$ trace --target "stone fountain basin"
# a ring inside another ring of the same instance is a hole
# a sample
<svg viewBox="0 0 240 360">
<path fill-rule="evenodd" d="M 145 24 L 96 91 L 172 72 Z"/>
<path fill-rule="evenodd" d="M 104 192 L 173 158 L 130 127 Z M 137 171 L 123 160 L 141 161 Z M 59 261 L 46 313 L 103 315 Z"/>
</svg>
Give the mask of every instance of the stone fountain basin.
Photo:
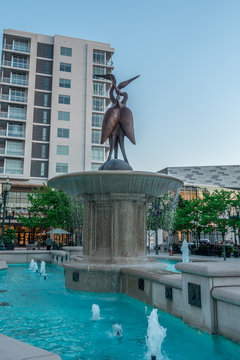
<svg viewBox="0 0 240 360">
<path fill-rule="evenodd" d="M 138 193 L 147 195 L 149 197 L 158 197 L 169 191 L 176 191 L 183 186 L 183 182 L 180 180 L 166 175 L 149 172 L 139 171 L 122 171 L 118 170 L 116 171 L 110 170 L 112 171 L 103 170 L 105 171 L 93 171 L 79 172 L 61 175 L 53 178 L 48 181 L 49 185 L 55 188 L 60 189 L 73 196 L 77 196 L 83 194 L 88 194 L 125 193 L 136 194 Z"/>
</svg>

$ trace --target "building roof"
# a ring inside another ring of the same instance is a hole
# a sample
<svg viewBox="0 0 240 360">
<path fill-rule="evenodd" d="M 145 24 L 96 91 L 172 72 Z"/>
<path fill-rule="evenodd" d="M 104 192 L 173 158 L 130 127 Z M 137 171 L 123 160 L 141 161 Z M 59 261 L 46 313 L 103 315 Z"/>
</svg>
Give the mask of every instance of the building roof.
<svg viewBox="0 0 240 360">
<path fill-rule="evenodd" d="M 216 186 L 224 188 L 236 189 L 240 189 L 240 165 L 221 165 L 217 166 L 198 166 L 176 167 L 167 167 L 157 172 L 172 176 L 177 178 L 181 180 L 186 184 L 191 185 L 201 185 L 210 186 L 208 185 Z"/>
</svg>

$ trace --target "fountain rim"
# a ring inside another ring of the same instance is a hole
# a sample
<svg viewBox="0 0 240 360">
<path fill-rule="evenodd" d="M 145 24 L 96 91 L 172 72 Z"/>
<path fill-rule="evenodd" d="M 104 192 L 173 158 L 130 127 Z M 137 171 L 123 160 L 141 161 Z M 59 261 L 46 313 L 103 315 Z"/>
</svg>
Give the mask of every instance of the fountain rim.
<svg viewBox="0 0 240 360">
<path fill-rule="evenodd" d="M 130 175 L 135 176 L 140 175 L 149 176 L 155 176 L 159 178 L 164 178 L 173 180 L 182 184 L 183 186 L 184 182 L 183 181 L 177 178 L 165 174 L 152 172 L 144 171 L 121 170 L 120 170 L 101 170 L 96 171 L 87 171 L 75 172 L 64 174 L 58 175 L 49 179 L 48 183 L 56 179 L 74 177 L 81 175 L 82 176 L 86 176 L 90 175 L 94 176 L 94 175 L 98 176 L 106 175 L 104 176 L 111 175 Z"/>
<path fill-rule="evenodd" d="M 115 177 L 117 182 L 121 178 L 130 178 L 134 179 L 135 178 L 142 177 L 142 180 L 152 183 L 153 188 L 147 190 L 146 188 L 140 190 L 140 188 L 136 189 L 136 191 L 131 190 L 130 193 L 141 193 L 153 197 L 162 196 L 160 195 L 156 195 L 160 192 L 152 189 L 156 187 L 156 181 L 168 180 L 176 185 L 172 188 L 167 189 L 169 190 L 173 190 L 177 188 L 181 188 L 184 184 L 182 180 L 173 177 L 168 175 L 158 173 L 143 171 L 114 170 L 104 170 L 102 171 L 90 171 L 74 172 L 66 174 L 62 174 L 52 178 L 48 180 L 48 185 L 52 187 L 57 189 L 61 189 L 66 192 L 68 192 L 66 189 L 68 181 L 76 185 L 77 182 L 79 186 L 82 180 L 82 189 L 78 188 L 78 191 L 71 191 L 72 194 L 77 195 L 81 195 L 93 193 L 95 189 L 95 193 L 102 193 L 104 192 L 98 190 L 101 188 L 101 185 L 97 191 L 96 187 L 96 179 L 100 185 L 101 180 L 105 181 L 105 186 L 107 181 L 104 179 L 109 179 L 109 185 L 111 189 L 110 182 Z M 86 190 L 86 180 L 88 177 L 94 180 L 94 187 L 93 191 Z M 125 187 L 126 191 L 121 191 L 115 190 L 103 191 L 106 193 L 123 192 L 128 193 L 128 187 L 125 183 L 124 189 Z M 61 182 L 61 180 L 64 180 L 64 188 Z"/>
</svg>

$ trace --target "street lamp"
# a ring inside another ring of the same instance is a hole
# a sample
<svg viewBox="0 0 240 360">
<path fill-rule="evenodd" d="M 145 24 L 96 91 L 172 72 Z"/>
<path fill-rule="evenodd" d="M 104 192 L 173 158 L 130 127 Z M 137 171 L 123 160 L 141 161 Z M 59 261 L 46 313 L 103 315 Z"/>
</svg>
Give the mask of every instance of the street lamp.
<svg viewBox="0 0 240 360">
<path fill-rule="evenodd" d="M 163 209 L 163 205 L 161 201 L 161 198 L 156 198 L 152 203 L 150 208 L 151 214 L 154 218 L 155 232 L 155 243 L 156 255 L 158 255 L 158 220 L 161 215 L 162 215 Z"/>
<path fill-rule="evenodd" d="M 9 192 L 11 188 L 11 183 L 9 182 L 9 178 L 7 178 L 6 183 L 5 181 L 2 185 L 2 202 L 1 207 L 3 203 L 3 207 L 2 222 L 2 232 L 1 237 L 0 250 L 5 250 L 4 239 L 4 229 L 5 221 L 6 211 L 6 207 L 7 197 Z"/>
</svg>

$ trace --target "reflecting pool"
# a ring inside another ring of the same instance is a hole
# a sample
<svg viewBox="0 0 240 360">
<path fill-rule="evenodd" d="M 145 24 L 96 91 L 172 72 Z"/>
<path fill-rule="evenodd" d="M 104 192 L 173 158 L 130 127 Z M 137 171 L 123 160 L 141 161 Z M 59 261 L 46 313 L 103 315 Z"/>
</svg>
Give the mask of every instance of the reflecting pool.
<svg viewBox="0 0 240 360">
<path fill-rule="evenodd" d="M 8 270 L 0 271 L 0 289 L 7 292 L 0 292 L 0 303 L 9 303 L 9 305 L 0 307 L 0 332 L 22 341 L 58 354 L 65 360 L 145 360 L 147 351 L 146 338 L 148 323 L 148 317 L 153 308 L 138 301 L 121 294 L 104 294 L 75 292 L 66 290 L 64 284 L 64 274 L 62 269 L 52 265 L 46 265 L 47 280 L 38 274 L 28 270 L 29 264 L 19 266 L 9 266 Z M 240 360 L 240 345 L 231 342 L 219 336 L 212 336 L 201 331 L 190 328 L 179 319 L 164 312 L 158 311 L 159 324 L 168 330 L 162 345 L 163 359 L 168 360 L 212 359 L 223 360 Z M 98 305 L 101 313 L 99 319 L 95 321 L 92 318 L 92 304 Z M 121 326 L 122 331 L 121 336 L 114 336 L 114 324 Z"/>
</svg>

